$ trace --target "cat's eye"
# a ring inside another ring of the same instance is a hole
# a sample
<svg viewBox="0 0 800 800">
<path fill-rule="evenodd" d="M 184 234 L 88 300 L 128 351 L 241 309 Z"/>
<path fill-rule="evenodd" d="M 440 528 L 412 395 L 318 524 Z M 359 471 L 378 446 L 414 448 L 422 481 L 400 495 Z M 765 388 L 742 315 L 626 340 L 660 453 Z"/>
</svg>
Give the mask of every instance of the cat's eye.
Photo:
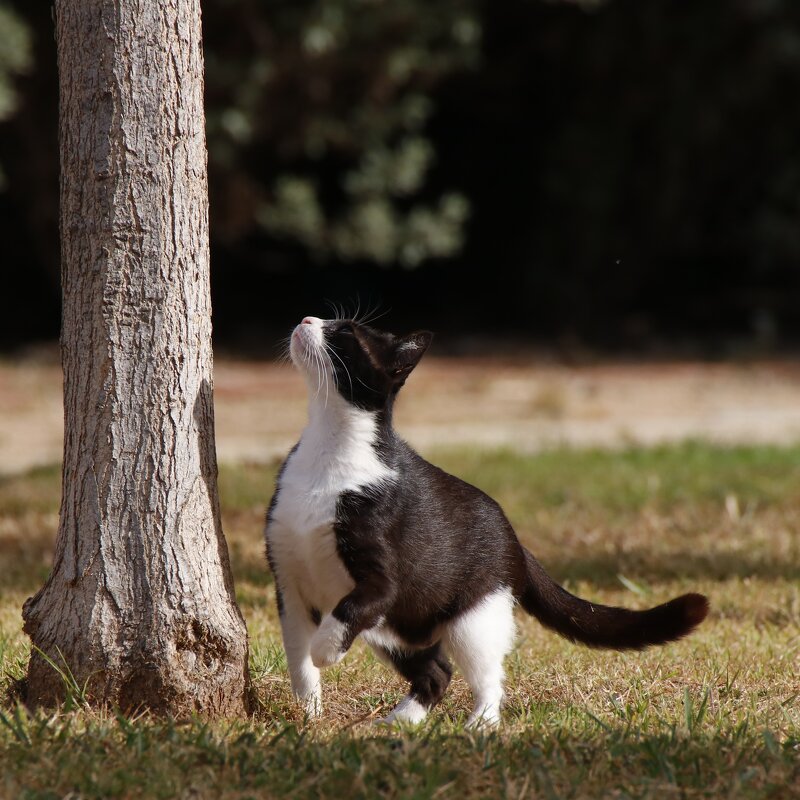
<svg viewBox="0 0 800 800">
<path fill-rule="evenodd" d="M 338 330 L 339 333 L 349 334 L 352 335 L 353 331 L 352 325 L 346 323 L 341 326 Z"/>
</svg>

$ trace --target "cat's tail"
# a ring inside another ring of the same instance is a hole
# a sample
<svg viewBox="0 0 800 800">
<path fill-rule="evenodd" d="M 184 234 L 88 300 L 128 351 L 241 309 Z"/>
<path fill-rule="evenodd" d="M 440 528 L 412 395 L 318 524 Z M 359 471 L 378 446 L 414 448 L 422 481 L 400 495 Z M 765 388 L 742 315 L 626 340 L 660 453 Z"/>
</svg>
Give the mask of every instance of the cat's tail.
<svg viewBox="0 0 800 800">
<path fill-rule="evenodd" d="M 592 647 L 618 649 L 639 649 L 676 640 L 688 634 L 703 621 L 709 610 L 708 598 L 700 594 L 688 593 L 648 610 L 638 611 L 595 604 L 574 596 L 553 581 L 531 553 L 524 549 L 526 565 L 526 583 L 518 600 L 523 608 L 545 626 L 569 639 Z"/>
</svg>

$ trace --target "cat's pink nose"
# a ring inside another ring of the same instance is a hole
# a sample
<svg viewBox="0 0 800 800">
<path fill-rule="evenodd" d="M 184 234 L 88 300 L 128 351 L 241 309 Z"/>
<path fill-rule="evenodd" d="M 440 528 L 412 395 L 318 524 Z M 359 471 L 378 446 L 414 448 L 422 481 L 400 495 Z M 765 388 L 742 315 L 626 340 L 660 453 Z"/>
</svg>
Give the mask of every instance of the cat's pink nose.
<svg viewBox="0 0 800 800">
<path fill-rule="evenodd" d="M 309 324 L 309 325 L 313 324 L 314 320 L 314 318 L 309 316 L 303 318 L 302 323 L 303 324 Z"/>
</svg>

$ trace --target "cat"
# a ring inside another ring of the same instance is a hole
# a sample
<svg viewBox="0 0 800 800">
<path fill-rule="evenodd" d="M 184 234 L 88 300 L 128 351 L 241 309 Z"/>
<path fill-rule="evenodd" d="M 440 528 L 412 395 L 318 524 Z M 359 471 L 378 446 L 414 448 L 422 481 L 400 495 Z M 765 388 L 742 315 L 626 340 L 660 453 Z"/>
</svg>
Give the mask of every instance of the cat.
<svg viewBox="0 0 800 800">
<path fill-rule="evenodd" d="M 481 491 L 425 461 L 393 430 L 392 413 L 396 395 L 427 349 L 433 334 L 423 331 L 400 337 L 352 320 L 306 317 L 295 327 L 290 340 L 290 358 L 306 379 L 310 395 L 308 425 L 280 469 L 265 528 L 267 555 L 275 580 L 280 621 L 293 693 L 309 717 L 322 712 L 320 669 L 340 662 L 358 635 L 411 685 L 408 693 L 383 721 L 419 723 L 442 698 L 452 675 L 451 658 L 472 690 L 474 705 L 467 726 L 497 725 L 503 696 L 503 662 L 515 639 L 514 608 L 517 604 L 547 627 L 573 641 L 600 648 L 636 649 L 680 639 L 707 617 L 708 598 L 691 592 L 644 612 L 594 604 L 575 597 L 553 581 L 532 554 L 522 546 L 498 504 Z"/>
</svg>

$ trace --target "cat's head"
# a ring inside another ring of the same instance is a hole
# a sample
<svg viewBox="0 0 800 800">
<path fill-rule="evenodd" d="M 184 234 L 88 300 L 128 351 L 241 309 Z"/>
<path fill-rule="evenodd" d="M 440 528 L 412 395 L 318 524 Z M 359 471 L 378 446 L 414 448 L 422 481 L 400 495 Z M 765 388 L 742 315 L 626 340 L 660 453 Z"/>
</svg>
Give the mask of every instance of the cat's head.
<svg viewBox="0 0 800 800">
<path fill-rule="evenodd" d="M 306 317 L 293 331 L 290 342 L 290 353 L 293 363 L 306 375 L 311 387 L 320 396 L 334 391 L 350 403 L 364 409 L 377 410 L 386 407 L 387 402 L 395 395 L 419 361 L 431 342 L 433 334 L 425 330 L 401 337 L 360 324 L 354 320 L 324 320 L 314 317 Z"/>
</svg>

